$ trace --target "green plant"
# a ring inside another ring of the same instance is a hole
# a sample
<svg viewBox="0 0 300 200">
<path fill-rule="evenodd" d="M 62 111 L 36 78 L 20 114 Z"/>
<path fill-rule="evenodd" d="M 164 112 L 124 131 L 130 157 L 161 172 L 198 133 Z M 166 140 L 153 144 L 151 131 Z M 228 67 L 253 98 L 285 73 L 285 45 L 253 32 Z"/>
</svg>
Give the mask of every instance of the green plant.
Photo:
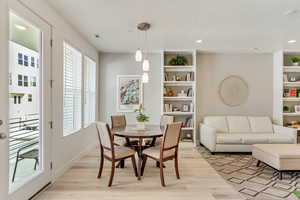
<svg viewBox="0 0 300 200">
<path fill-rule="evenodd" d="M 294 56 L 296 57 L 292 57 L 289 59 L 293 62 L 291 63 L 296 63 L 300 62 L 300 57 L 298 56 Z"/>
<path fill-rule="evenodd" d="M 169 62 L 170 65 L 176 65 L 174 66 L 179 65 L 187 65 L 188 63 L 188 61 L 186 57 L 182 56 L 176 56 L 176 57 L 171 59 Z"/>
<path fill-rule="evenodd" d="M 283 111 L 285 112 L 289 112 L 289 107 L 287 106 L 283 106 Z"/>
<path fill-rule="evenodd" d="M 138 115 L 136 117 L 137 121 L 140 122 L 148 122 L 149 120 L 149 116 L 148 116 L 142 112 L 145 110 L 142 104 L 140 104 L 139 108 L 134 110 L 134 112 L 138 112 Z"/>
</svg>

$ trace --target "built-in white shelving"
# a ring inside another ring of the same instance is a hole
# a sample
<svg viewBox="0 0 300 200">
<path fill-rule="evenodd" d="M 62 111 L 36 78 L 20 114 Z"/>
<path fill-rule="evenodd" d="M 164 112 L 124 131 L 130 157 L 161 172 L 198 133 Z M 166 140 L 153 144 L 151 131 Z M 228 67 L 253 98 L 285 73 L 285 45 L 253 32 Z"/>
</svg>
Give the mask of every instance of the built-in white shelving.
<svg viewBox="0 0 300 200">
<path fill-rule="evenodd" d="M 175 121 L 182 121 L 184 125 L 182 129 L 182 134 L 181 138 L 185 139 L 189 138 L 196 146 L 196 132 L 197 128 L 196 117 L 196 57 L 196 51 L 192 50 L 182 51 L 174 50 L 167 50 L 162 52 L 161 82 L 161 113 L 164 115 L 170 115 L 175 117 Z M 187 60 L 188 63 L 185 65 L 170 65 L 170 60 L 177 56 L 184 56 Z"/>
<path fill-rule="evenodd" d="M 299 105 L 300 107 L 300 66 L 294 66 L 291 61 L 291 58 L 295 56 L 300 56 L 300 51 L 291 51 L 288 50 L 284 51 L 279 51 L 274 53 L 273 58 L 274 72 L 273 81 L 274 89 L 273 96 L 274 94 L 273 101 L 273 118 L 275 123 L 286 126 L 291 127 L 291 122 L 298 121 L 298 124 L 300 124 L 300 112 L 296 110 Z M 297 129 L 300 130 L 300 128 Z"/>
</svg>

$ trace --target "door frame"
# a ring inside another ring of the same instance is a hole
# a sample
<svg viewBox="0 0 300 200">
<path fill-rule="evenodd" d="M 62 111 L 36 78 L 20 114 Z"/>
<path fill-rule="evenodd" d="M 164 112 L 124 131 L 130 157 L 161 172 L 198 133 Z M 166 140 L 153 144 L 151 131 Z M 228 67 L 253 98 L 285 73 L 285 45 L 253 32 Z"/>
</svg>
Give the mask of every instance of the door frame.
<svg viewBox="0 0 300 200">
<path fill-rule="evenodd" d="M 50 126 L 50 122 L 52 121 L 52 108 L 51 87 L 50 85 L 52 77 L 51 54 L 51 46 L 50 44 L 52 35 L 51 34 L 51 26 L 47 23 L 41 18 L 17 0 L 9 0 L 8 7 L 6 12 L 8 17 L 10 12 L 12 12 L 30 23 L 36 26 L 41 30 L 42 34 L 42 41 L 40 53 L 40 63 L 42 63 L 40 69 L 41 70 L 40 83 L 43 83 L 40 86 L 40 111 L 42 114 L 40 121 L 41 132 L 42 134 L 40 137 L 40 154 L 42 159 L 40 162 L 41 169 L 39 173 L 27 179 L 20 181 L 20 183 L 13 184 L 8 190 L 8 199 L 14 200 L 27 199 L 31 197 L 46 185 L 50 183 L 52 178 L 51 160 L 52 160 L 51 154 L 52 138 L 52 130 Z M 6 105 L 8 105 L 8 79 L 5 84 L 7 88 L 7 101 Z M 6 114 L 8 120 L 9 112 L 8 110 Z M 6 146 L 8 149 L 8 139 L 6 142 Z M 7 28 L 9 31 L 9 23 L 7 23 Z M 7 37 L 6 43 L 8 44 L 9 38 Z M 8 45 L 6 51 L 9 52 Z M 11 181 L 7 179 L 8 183 Z M 7 64 L 10 61 L 7 60 Z M 7 58 L 8 59 L 8 52 L 7 54 Z M 9 17 L 6 19 L 9 20 Z"/>
</svg>

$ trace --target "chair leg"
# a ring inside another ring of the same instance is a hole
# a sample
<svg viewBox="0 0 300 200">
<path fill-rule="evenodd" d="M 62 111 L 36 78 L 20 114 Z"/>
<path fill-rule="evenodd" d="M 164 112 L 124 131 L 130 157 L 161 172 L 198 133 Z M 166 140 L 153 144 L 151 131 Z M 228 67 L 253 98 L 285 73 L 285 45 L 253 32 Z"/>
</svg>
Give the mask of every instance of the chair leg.
<svg viewBox="0 0 300 200">
<path fill-rule="evenodd" d="M 36 158 L 35 161 L 34 170 L 36 170 L 38 162 L 38 160 Z"/>
<path fill-rule="evenodd" d="M 103 153 L 101 153 L 100 162 L 99 170 L 97 178 L 99 178 L 97 179 L 101 178 L 103 167 L 104 162 L 104 158 Z"/>
<path fill-rule="evenodd" d="M 143 160 L 141 168 L 141 176 L 143 176 L 145 167 L 146 165 L 147 160 L 147 156 L 143 156 Z"/>
<path fill-rule="evenodd" d="M 134 171 L 136 178 L 138 175 L 136 162 L 134 154 L 131 158 Z"/>
<path fill-rule="evenodd" d="M 163 162 L 160 162 L 160 174 L 161 184 L 164 188 L 165 186 L 164 176 L 163 167 Z"/>
<path fill-rule="evenodd" d="M 156 161 L 156 167 L 158 167 L 159 169 L 160 165 L 159 161 Z"/>
<path fill-rule="evenodd" d="M 15 165 L 12 179 L 12 182 L 14 182 L 16 173 L 19 160 L 18 156 L 17 156 Z"/>
<path fill-rule="evenodd" d="M 111 187 L 113 180 L 115 169 L 115 161 L 112 161 L 111 172 L 110 178 L 109 181 L 108 187 Z"/>
<path fill-rule="evenodd" d="M 176 153 L 174 161 L 175 165 L 175 170 L 177 179 L 180 179 L 178 165 L 178 156 Z"/>
</svg>

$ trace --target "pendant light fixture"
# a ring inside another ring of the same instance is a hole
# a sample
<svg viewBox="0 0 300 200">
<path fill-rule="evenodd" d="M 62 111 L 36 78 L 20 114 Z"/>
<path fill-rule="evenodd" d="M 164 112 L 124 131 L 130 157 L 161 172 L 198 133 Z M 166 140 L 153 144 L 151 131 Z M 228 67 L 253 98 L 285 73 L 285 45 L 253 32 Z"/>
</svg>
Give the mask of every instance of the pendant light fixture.
<svg viewBox="0 0 300 200">
<path fill-rule="evenodd" d="M 148 72 L 150 69 L 150 62 L 148 58 L 147 51 L 147 31 L 150 29 L 151 25 L 149 23 L 145 22 L 137 25 L 137 29 L 140 31 L 144 31 L 145 32 L 145 36 L 144 47 L 145 47 L 144 52 L 144 56 L 143 54 L 141 50 L 141 49 L 136 50 L 135 59 L 137 62 L 141 62 L 143 60 L 142 64 L 143 74 L 143 78 L 142 76 L 143 82 L 144 83 L 148 83 L 149 79 Z"/>
<path fill-rule="evenodd" d="M 141 49 L 137 49 L 136 53 L 135 54 L 135 58 L 136 62 L 141 62 L 142 60 L 142 50 Z"/>
</svg>

